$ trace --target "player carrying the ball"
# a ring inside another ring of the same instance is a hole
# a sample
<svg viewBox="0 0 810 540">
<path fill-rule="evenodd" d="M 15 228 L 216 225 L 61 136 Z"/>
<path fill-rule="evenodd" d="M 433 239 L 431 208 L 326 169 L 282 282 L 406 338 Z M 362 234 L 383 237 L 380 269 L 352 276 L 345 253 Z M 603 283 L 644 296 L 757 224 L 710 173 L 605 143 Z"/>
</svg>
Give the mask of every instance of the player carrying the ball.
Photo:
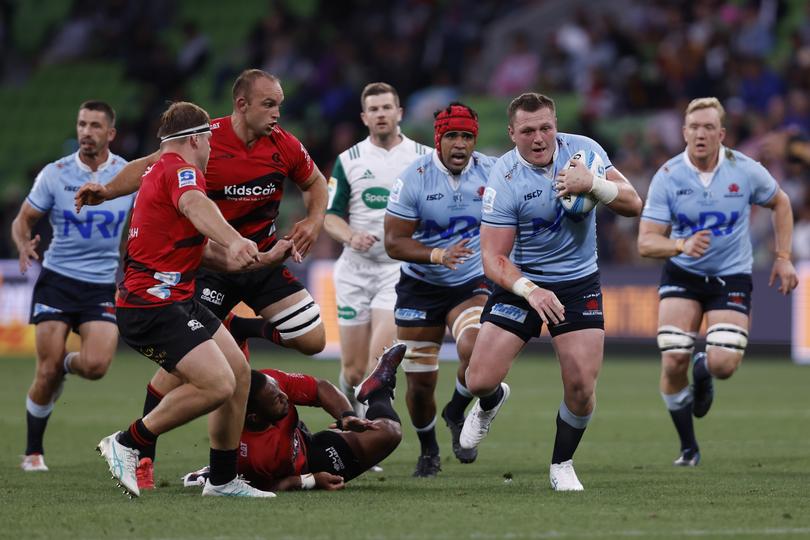
<svg viewBox="0 0 810 540">
<path fill-rule="evenodd" d="M 550 469 L 551 487 L 558 491 L 582 491 L 571 460 L 594 410 L 596 381 L 603 359 L 604 324 L 596 245 L 596 213 L 567 214 L 558 198 L 587 192 L 620 216 L 639 216 L 643 203 L 631 184 L 611 163 L 600 145 L 587 137 L 557 132 L 555 105 L 549 97 L 536 93 L 523 93 L 508 106 L 508 134 L 517 147 L 503 155 L 492 168 L 483 200 L 480 239 L 484 271 L 496 286 L 484 309 L 481 327 L 466 374 L 467 389 L 480 398 L 468 414 L 460 438 L 461 447 L 475 448 L 486 435 L 493 419 L 509 395 L 509 386 L 502 382 L 527 340 L 539 336 L 543 324 L 547 324 L 561 369 L 564 393 L 556 420 L 557 429 Z M 579 151 L 596 153 L 604 163 L 607 178 L 596 177 L 579 159 L 566 166 L 570 158 Z"/>
</svg>

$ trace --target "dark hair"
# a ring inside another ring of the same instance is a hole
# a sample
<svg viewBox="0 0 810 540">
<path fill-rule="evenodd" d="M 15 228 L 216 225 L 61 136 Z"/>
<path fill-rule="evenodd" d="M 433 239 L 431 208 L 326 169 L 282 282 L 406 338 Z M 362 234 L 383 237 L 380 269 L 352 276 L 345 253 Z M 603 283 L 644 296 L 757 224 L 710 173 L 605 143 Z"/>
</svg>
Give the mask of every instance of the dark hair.
<svg viewBox="0 0 810 540">
<path fill-rule="evenodd" d="M 521 110 L 529 112 L 534 112 L 546 107 L 553 113 L 555 113 L 555 105 L 553 100 L 549 97 L 539 93 L 530 92 L 524 93 L 512 100 L 507 108 L 507 112 L 509 123 L 511 124 L 517 111 Z"/>
<path fill-rule="evenodd" d="M 379 95 L 389 93 L 393 94 L 397 108 L 400 104 L 399 95 L 394 87 L 387 83 L 381 82 L 374 82 L 366 85 L 361 93 L 360 99 L 361 101 L 361 109 L 365 110 L 365 100 L 367 96 Z"/>
<path fill-rule="evenodd" d="M 448 114 L 452 114 L 452 107 L 461 107 L 465 109 L 469 112 L 473 119 L 477 120 L 478 116 L 475 110 L 463 103 L 456 101 L 452 101 L 454 102 L 449 103 L 447 107 L 438 110 L 433 113 L 434 120 L 441 114 L 444 113 Z"/>
<path fill-rule="evenodd" d="M 115 125 L 116 114 L 113 108 L 107 102 L 96 100 L 87 100 L 80 105 L 79 110 L 87 109 L 87 110 L 103 112 L 106 116 L 111 127 Z"/>
<path fill-rule="evenodd" d="M 255 411 L 257 395 L 263 390 L 267 383 L 267 376 L 262 372 L 252 369 L 251 374 L 250 387 L 247 402 L 246 411 Z"/>
<path fill-rule="evenodd" d="M 259 69 L 246 69 L 238 76 L 232 87 L 232 97 L 234 102 L 240 97 L 250 98 L 250 94 L 255 81 L 260 78 L 266 78 L 274 82 L 278 82 L 278 78 L 263 70 Z"/>
<path fill-rule="evenodd" d="M 159 138 L 169 135 L 210 122 L 210 118 L 207 112 L 203 109 L 195 104 L 188 102 L 181 101 L 172 103 L 162 115 L 159 129 L 157 134 Z"/>
</svg>

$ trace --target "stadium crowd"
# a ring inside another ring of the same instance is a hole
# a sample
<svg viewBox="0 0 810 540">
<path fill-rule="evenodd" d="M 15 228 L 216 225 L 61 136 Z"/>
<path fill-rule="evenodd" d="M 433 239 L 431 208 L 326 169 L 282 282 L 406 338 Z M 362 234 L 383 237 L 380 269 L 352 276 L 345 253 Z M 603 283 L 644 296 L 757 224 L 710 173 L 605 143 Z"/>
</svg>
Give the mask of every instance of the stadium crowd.
<svg viewBox="0 0 810 540">
<path fill-rule="evenodd" d="M 299 137 L 326 173 L 338 155 L 364 134 L 356 96 L 369 80 L 385 80 L 396 86 L 404 101 L 406 123 L 418 121 L 421 111 L 438 99 L 446 103 L 461 96 L 486 96 L 492 100 L 527 90 L 578 97 L 577 118 L 561 118 L 572 132 L 599 136 L 618 167 L 626 174 L 643 198 L 655 170 L 682 146 L 681 125 L 683 107 L 692 97 L 718 95 L 728 111 L 726 144 L 761 160 L 791 198 L 797 222 L 794 253 L 806 259 L 810 221 L 810 164 L 785 149 L 790 141 L 810 136 L 810 5 L 782 0 L 625 1 L 600 17 L 589 16 L 589 8 L 568 9 L 564 2 L 508 2 L 461 0 L 434 3 L 417 0 L 400 0 L 390 3 L 268 2 L 266 12 L 241 43 L 236 39 L 230 49 L 214 50 L 205 28 L 190 20 L 180 19 L 175 2 L 159 0 L 138 2 L 74 0 L 67 19 L 40 45 L 37 59 L 24 59 L 36 66 L 92 59 L 121 63 L 128 80 L 143 87 L 139 114 L 120 120 L 112 151 L 131 159 L 156 149 L 155 122 L 166 101 L 184 98 L 193 79 L 206 76 L 212 99 L 227 95 L 231 79 L 245 67 L 259 67 L 277 75 L 284 82 L 287 96 L 282 123 L 296 125 Z M 639 263 L 633 246 L 637 222 L 616 220 L 607 212 L 600 216 L 600 255 L 605 263 Z M 23 76 L 12 33 L 15 3 L 2 1 L 3 81 L 17 81 Z M 756 266 L 767 264 L 769 225 L 767 213 L 755 212 L 752 222 Z M 567 13 L 568 21 L 559 27 L 534 29 L 538 13 Z M 340 248 L 323 235 L 314 255 L 334 259 Z M 4 226 L 8 225 L 18 200 L 2 200 Z M 13 247 L 6 238 L 0 239 L 0 257 L 13 257 Z M 31 180 L 42 164 L 32 164 Z M 504 132 L 502 149 L 509 146 Z"/>
</svg>

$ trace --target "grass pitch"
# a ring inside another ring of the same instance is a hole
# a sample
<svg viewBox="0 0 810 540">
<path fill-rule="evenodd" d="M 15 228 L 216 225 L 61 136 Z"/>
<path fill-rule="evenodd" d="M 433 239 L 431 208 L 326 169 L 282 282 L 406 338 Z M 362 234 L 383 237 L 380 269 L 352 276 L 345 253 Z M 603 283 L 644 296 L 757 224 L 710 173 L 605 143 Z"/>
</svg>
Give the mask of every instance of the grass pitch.
<svg viewBox="0 0 810 540">
<path fill-rule="evenodd" d="M 71 377 L 51 419 L 45 442 L 48 473 L 22 473 L 18 464 L 25 442 L 24 396 L 33 372 L 32 359 L 0 359 L 0 538 L 154 538 L 198 540 L 203 538 L 348 539 L 495 538 L 810 538 L 810 408 L 807 388 L 810 370 L 776 358 L 748 359 L 732 380 L 718 382 L 715 406 L 707 417 L 696 422 L 704 462 L 695 469 L 674 468 L 671 463 L 678 453 L 677 437 L 657 391 L 658 366 L 653 349 L 647 361 L 608 357 L 600 379 L 597 410 L 574 460 L 586 492 L 556 494 L 549 489 L 547 474 L 561 389 L 557 364 L 549 358 L 524 355 L 507 378 L 513 394 L 499 415 L 474 464 L 460 465 L 452 456 L 447 428 L 439 426 L 443 473 L 431 480 L 411 478 L 419 444 L 408 422 L 403 398 L 396 405 L 405 422 L 403 444 L 383 463 L 384 473 L 369 473 L 353 481 L 344 492 L 292 492 L 270 500 L 202 499 L 198 489 L 182 489 L 179 476 L 206 463 L 208 449 L 205 424 L 199 420 L 160 438 L 154 490 L 131 502 L 116 489 L 94 446 L 104 436 L 127 425 L 141 410 L 145 384 L 155 369 L 149 361 L 128 353 L 119 354 L 105 380 L 92 383 Z M 288 355 L 255 354 L 254 365 L 308 373 L 336 380 L 338 363 Z M 451 394 L 455 364 L 442 363 L 438 406 Z M 303 418 L 313 431 L 324 428 L 329 420 L 324 413 L 301 407 Z M 400 373 L 400 396 L 404 395 L 404 379 Z"/>
</svg>

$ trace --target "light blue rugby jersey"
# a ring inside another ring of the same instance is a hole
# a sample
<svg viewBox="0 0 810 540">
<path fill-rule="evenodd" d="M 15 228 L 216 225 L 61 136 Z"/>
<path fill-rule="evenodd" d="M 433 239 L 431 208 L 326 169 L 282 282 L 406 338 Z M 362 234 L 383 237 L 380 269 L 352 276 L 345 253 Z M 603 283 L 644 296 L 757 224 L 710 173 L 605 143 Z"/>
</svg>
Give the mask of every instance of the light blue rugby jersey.
<svg viewBox="0 0 810 540">
<path fill-rule="evenodd" d="M 32 207 L 41 212 L 50 212 L 49 220 L 53 230 L 53 240 L 44 255 L 43 267 L 71 278 L 92 283 L 114 283 L 119 259 L 119 248 L 122 231 L 135 194 L 108 201 L 96 206 L 85 206 L 78 215 L 74 206 L 74 197 L 79 188 L 87 182 L 108 183 L 127 163 L 124 159 L 110 152 L 108 160 L 94 172 L 86 165 L 80 161 L 77 152 L 49 164 L 40 172 L 26 200 Z"/>
<path fill-rule="evenodd" d="M 761 164 L 735 150 L 721 147 L 718 165 L 708 187 L 704 187 L 697 170 L 688 160 L 686 151 L 674 157 L 661 167 L 653 178 L 641 219 L 672 225 L 671 238 L 687 238 L 696 232 L 705 229 L 712 231 L 709 248 L 702 257 L 694 258 L 681 254 L 672 258 L 673 263 L 689 271 L 707 276 L 716 276 L 751 272 L 753 260 L 749 231 L 750 205 L 768 203 L 779 189 L 776 181 Z"/>
<path fill-rule="evenodd" d="M 582 278 L 597 271 L 596 230 L 595 211 L 583 216 L 573 216 L 565 213 L 553 187 L 554 179 L 574 153 L 581 150 L 592 150 L 601 157 L 607 170 L 612 166 L 606 153 L 598 143 L 588 137 L 558 132 L 556 139 L 557 147 L 551 164 L 545 167 L 533 166 L 520 156 L 516 148 L 503 155 L 492 169 L 482 208 L 482 223 L 488 226 L 516 229 L 515 243 L 511 255 L 512 262 L 531 280 L 541 282 L 555 282 Z"/>
<path fill-rule="evenodd" d="M 483 274 L 481 258 L 479 233 L 482 198 L 489 173 L 496 159 L 474 151 L 468 164 L 462 172 L 458 186 L 454 188 L 451 174 L 441 162 L 435 150 L 428 155 L 421 157 L 412 163 L 396 180 L 388 199 L 387 213 L 402 219 L 420 222 L 412 237 L 429 247 L 448 248 L 466 238 L 470 238 L 466 246 L 475 253 L 454 271 L 441 265 L 409 263 L 402 263 L 402 271 L 411 277 L 436 285 L 458 285 Z"/>
</svg>

